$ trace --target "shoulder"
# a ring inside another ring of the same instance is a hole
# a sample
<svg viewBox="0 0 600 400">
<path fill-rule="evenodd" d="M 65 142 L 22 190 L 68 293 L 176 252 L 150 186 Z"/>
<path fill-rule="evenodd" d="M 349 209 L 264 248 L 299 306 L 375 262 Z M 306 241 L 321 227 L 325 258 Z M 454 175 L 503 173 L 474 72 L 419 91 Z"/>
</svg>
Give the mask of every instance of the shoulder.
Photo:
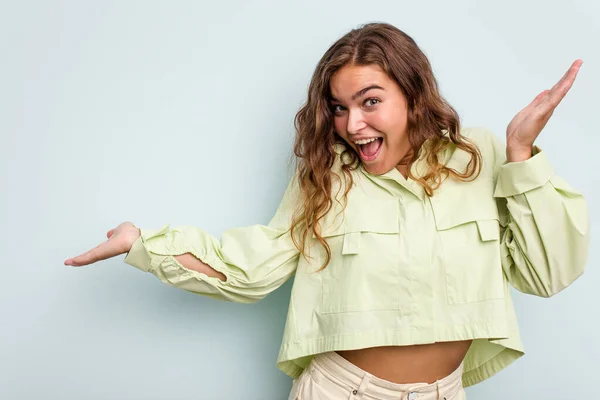
<svg viewBox="0 0 600 400">
<path fill-rule="evenodd" d="M 499 136 L 490 129 L 483 127 L 465 127 L 461 129 L 461 135 L 470 142 L 477 146 L 481 154 L 484 171 L 494 176 L 495 176 L 498 166 L 504 162 L 505 156 L 505 146 Z"/>
<path fill-rule="evenodd" d="M 494 150 L 501 144 L 500 138 L 490 129 L 483 127 L 462 127 L 460 132 L 462 136 L 466 138 L 478 146 L 481 151 Z"/>
</svg>

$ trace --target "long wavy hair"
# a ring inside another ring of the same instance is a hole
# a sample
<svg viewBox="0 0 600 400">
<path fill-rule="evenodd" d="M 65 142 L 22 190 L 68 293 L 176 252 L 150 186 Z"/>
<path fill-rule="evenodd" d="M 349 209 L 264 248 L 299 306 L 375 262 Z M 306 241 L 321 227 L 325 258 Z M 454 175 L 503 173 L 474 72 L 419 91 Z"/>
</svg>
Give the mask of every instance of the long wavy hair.
<svg viewBox="0 0 600 400">
<path fill-rule="evenodd" d="M 331 249 L 322 234 L 319 222 L 333 207 L 332 187 L 334 180 L 344 181 L 343 201 L 347 200 L 347 195 L 353 183 L 351 171 L 359 165 L 360 159 L 354 150 L 334 131 L 333 112 L 330 102 L 330 82 L 333 75 L 344 66 L 356 66 L 377 65 L 398 84 L 407 101 L 408 111 L 406 132 L 412 150 L 401 163 L 408 165 L 409 177 L 422 185 L 427 195 L 432 196 L 444 179 L 450 176 L 460 180 L 476 179 L 481 169 L 481 155 L 477 147 L 460 134 L 460 122 L 458 114 L 440 94 L 430 63 L 425 55 L 410 36 L 392 25 L 384 23 L 369 23 L 350 31 L 334 43 L 324 54 L 316 67 L 308 89 L 308 98 L 296 115 L 294 121 L 296 132 L 294 148 L 297 164 L 297 177 L 301 195 L 300 206 L 293 218 L 291 228 L 293 241 L 303 256 L 307 257 L 308 238 L 314 236 L 326 251 L 326 258 L 321 269 L 331 261 Z M 445 166 L 439 158 L 451 144 L 470 154 L 471 159 L 463 172 Z M 412 176 L 410 167 L 418 159 L 420 150 L 426 141 L 425 156 L 427 171 L 419 176 Z M 345 146 L 342 156 L 342 177 L 332 170 L 337 156 L 335 148 L 337 144 Z"/>
</svg>

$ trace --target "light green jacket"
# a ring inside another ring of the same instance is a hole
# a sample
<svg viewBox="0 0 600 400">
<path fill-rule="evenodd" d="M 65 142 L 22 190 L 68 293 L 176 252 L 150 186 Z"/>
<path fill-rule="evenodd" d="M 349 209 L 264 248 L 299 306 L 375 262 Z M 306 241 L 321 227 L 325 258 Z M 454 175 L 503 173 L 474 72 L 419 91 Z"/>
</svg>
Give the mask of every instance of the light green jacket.
<svg viewBox="0 0 600 400">
<path fill-rule="evenodd" d="M 554 173 L 544 152 L 535 146 L 533 157 L 526 161 L 506 163 L 504 144 L 493 134 L 482 128 L 462 129 L 462 134 L 476 143 L 482 153 L 483 165 L 480 176 L 470 183 L 447 179 L 430 198 L 415 181 L 403 177 L 396 169 L 379 176 L 371 175 L 360 167 L 353 172 L 355 185 L 349 193 L 345 211 L 338 215 L 342 205 L 336 203 L 323 222 L 323 234 L 331 247 L 331 263 L 318 273 L 326 253 L 313 237 L 310 259 L 302 257 L 292 242 L 288 228 L 299 198 L 297 183 L 292 179 L 274 216 L 268 224 L 226 230 L 219 239 L 198 228 L 188 226 L 155 230 L 142 229 L 142 234 L 126 257 L 125 262 L 157 276 L 161 281 L 182 289 L 234 302 L 255 302 L 275 290 L 295 274 L 285 329 L 277 364 L 288 376 L 297 377 L 316 353 L 388 345 L 407 345 L 471 339 L 475 339 L 465 359 L 463 385 L 469 386 L 488 378 L 524 354 L 508 283 L 521 292 L 548 297 L 560 292 L 583 273 L 589 249 L 589 220 L 586 199 Z M 182 267 L 172 256 L 190 252 L 228 278 L 225 282 Z M 443 161 L 463 172 L 470 156 L 453 146 L 443 156 Z M 418 174 L 425 164 L 421 160 L 413 165 L 413 173 Z M 333 170 L 339 170 L 341 155 Z"/>
</svg>

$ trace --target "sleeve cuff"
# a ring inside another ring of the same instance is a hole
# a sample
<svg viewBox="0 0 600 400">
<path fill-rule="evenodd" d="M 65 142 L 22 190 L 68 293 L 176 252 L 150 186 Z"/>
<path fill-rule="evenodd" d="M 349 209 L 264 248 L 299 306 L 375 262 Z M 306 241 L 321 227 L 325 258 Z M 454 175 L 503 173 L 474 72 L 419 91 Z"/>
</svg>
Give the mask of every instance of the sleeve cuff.
<svg viewBox="0 0 600 400">
<path fill-rule="evenodd" d="M 146 272 L 151 271 L 151 257 L 148 251 L 145 247 L 143 242 L 143 238 L 141 235 L 134 243 L 124 259 L 124 262 Z"/>
<path fill-rule="evenodd" d="M 544 152 L 539 147 L 534 146 L 533 151 L 533 155 L 530 159 L 519 162 L 509 162 L 504 164 L 500 167 L 495 188 L 494 197 L 504 198 L 524 193 L 542 186 L 549 181 L 554 174 L 553 169 Z"/>
<path fill-rule="evenodd" d="M 130 250 L 125 257 L 124 262 L 137 268 L 148 273 L 152 268 L 151 263 L 152 259 L 151 255 L 146 245 L 147 240 L 164 234 L 169 231 L 170 227 L 169 225 L 165 225 L 164 227 L 158 230 L 154 230 L 140 229 L 141 234 L 139 238 L 135 241 Z"/>
</svg>

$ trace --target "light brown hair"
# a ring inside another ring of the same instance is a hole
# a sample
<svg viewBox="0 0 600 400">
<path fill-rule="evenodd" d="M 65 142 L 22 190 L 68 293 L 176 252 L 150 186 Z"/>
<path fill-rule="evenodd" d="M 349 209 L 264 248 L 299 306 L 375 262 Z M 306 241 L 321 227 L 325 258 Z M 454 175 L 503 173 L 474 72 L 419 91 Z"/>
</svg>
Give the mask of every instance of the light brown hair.
<svg viewBox="0 0 600 400">
<path fill-rule="evenodd" d="M 342 169 L 345 181 L 344 200 L 353 183 L 351 172 L 360 162 L 357 154 L 334 132 L 333 111 L 330 104 L 330 80 L 337 71 L 347 65 L 356 66 L 377 65 L 392 79 L 397 83 L 406 99 L 408 108 L 407 135 L 413 151 L 400 163 L 408 165 L 409 176 L 422 185 L 428 195 L 432 196 L 443 180 L 449 176 L 462 180 L 476 179 L 481 170 L 481 156 L 477 147 L 460 135 L 460 121 L 457 113 L 441 95 L 429 61 L 413 39 L 398 28 L 386 23 L 370 23 L 350 31 L 334 43 L 321 58 L 310 82 L 307 100 L 295 117 L 296 134 L 294 152 L 297 159 L 297 178 L 301 194 L 300 207 L 293 219 L 291 228 L 293 241 L 303 256 L 307 256 L 307 239 L 313 235 L 326 250 L 326 259 L 321 268 L 325 267 L 331 259 L 331 251 L 320 230 L 319 221 L 333 208 L 332 181 L 343 178 L 331 171 L 337 156 L 333 145 L 340 144 L 345 146 Z M 445 166 L 439 158 L 451 144 L 471 155 L 465 171 L 461 172 Z M 426 163 L 428 170 L 420 176 L 412 176 L 410 170 L 425 142 L 427 142 Z"/>
</svg>

